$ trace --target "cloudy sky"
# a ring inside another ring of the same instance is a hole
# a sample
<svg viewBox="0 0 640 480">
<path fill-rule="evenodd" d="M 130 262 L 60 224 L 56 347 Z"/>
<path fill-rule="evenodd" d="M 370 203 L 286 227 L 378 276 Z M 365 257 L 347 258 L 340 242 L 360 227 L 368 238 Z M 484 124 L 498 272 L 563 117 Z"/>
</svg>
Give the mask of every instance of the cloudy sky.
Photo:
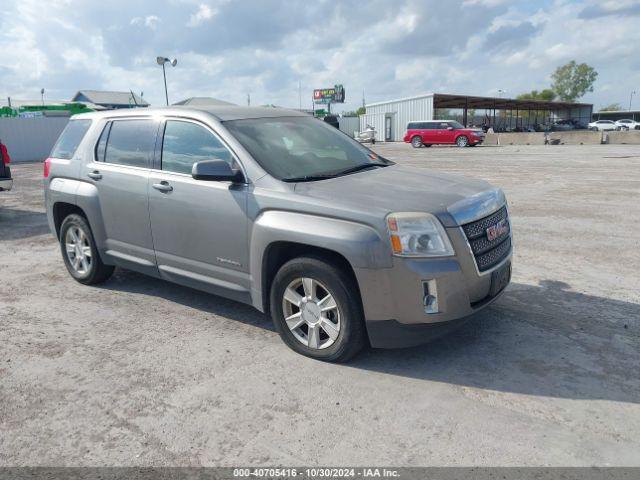
<svg viewBox="0 0 640 480">
<path fill-rule="evenodd" d="M 598 106 L 617 102 L 628 108 L 630 91 L 638 90 L 633 106 L 640 109 L 640 0 L 533 0 L 331 0 L 3 0 L 0 15 L 0 98 L 39 99 L 40 88 L 45 88 L 47 99 L 69 99 L 79 89 L 130 90 L 144 93 L 144 99 L 157 106 L 164 102 L 161 68 L 154 62 L 158 54 L 178 59 L 178 66 L 167 71 L 170 102 L 193 96 L 213 96 L 244 105 L 249 92 L 253 103 L 298 107 L 298 84 L 302 84 L 302 106 L 310 106 L 312 89 L 343 83 L 348 101 L 343 108 L 354 109 L 361 104 L 363 91 L 368 102 L 432 92 L 495 95 L 500 88 L 510 96 L 548 86 L 554 68 L 572 59 L 592 65 L 600 73 L 593 92 L 583 98 Z"/>
</svg>

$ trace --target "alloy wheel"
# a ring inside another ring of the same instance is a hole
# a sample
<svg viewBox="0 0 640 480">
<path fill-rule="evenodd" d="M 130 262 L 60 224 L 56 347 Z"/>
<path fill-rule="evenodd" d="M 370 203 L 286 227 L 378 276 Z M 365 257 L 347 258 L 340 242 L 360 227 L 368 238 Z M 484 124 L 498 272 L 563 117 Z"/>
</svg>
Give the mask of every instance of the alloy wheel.
<svg viewBox="0 0 640 480">
<path fill-rule="evenodd" d="M 304 277 L 293 280 L 286 288 L 283 297 L 283 311 L 286 323 L 293 336 L 302 344 L 312 349 L 323 349 L 332 345 L 339 336 L 341 325 L 341 312 L 333 295 L 323 284 L 312 278 Z"/>
<path fill-rule="evenodd" d="M 92 261 L 92 252 L 89 239 L 82 229 L 74 225 L 67 230 L 65 237 L 65 251 L 70 264 L 74 271 L 81 275 L 84 275 L 88 273 L 91 267 Z"/>
</svg>

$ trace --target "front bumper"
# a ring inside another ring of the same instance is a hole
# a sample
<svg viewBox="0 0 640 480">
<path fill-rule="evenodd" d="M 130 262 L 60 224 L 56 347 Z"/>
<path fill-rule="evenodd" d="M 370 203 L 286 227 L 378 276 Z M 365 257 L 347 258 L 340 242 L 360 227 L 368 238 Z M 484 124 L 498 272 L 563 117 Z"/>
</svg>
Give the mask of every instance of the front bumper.
<svg viewBox="0 0 640 480">
<path fill-rule="evenodd" d="M 13 184 L 13 180 L 10 178 L 0 178 L 0 191 L 8 191 L 12 189 Z"/>
<path fill-rule="evenodd" d="M 385 269 L 355 269 L 359 285 L 370 343 L 373 347 L 392 348 L 418 345 L 444 334 L 462 324 L 467 318 L 493 302 L 503 293 L 504 289 L 496 294 L 491 294 L 492 273 L 511 263 L 512 251 L 501 262 L 485 272 L 479 273 L 462 229 L 457 227 L 446 229 L 456 253 L 455 257 L 417 259 L 394 257 L 392 267 Z M 425 297 L 429 290 L 430 281 L 434 281 L 437 292 L 437 305 L 436 309 L 425 305 Z"/>
</svg>

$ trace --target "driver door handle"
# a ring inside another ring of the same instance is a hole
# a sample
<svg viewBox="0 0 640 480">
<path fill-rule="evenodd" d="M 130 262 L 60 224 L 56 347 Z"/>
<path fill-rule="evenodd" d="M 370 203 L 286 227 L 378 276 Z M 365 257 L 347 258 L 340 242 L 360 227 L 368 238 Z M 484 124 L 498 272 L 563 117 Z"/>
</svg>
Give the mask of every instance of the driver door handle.
<svg viewBox="0 0 640 480">
<path fill-rule="evenodd" d="M 88 177 L 95 180 L 98 180 L 102 179 L 102 174 L 97 170 L 95 170 L 87 174 Z"/>
<path fill-rule="evenodd" d="M 170 192 L 174 189 L 173 188 L 167 181 L 161 181 L 160 183 L 156 183 L 152 184 L 152 187 L 159 191 L 163 192 L 165 193 Z"/>
</svg>

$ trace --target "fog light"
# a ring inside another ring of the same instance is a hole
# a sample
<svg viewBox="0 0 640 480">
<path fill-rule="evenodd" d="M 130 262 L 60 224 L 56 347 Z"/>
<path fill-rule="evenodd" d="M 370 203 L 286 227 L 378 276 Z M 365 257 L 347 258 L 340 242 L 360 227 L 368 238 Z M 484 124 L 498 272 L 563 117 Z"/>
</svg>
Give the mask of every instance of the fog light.
<svg viewBox="0 0 640 480">
<path fill-rule="evenodd" d="M 425 309 L 426 314 L 432 314 L 439 313 L 438 299 L 436 279 L 429 280 L 423 281 L 423 289 L 424 293 L 423 302 Z"/>
</svg>

